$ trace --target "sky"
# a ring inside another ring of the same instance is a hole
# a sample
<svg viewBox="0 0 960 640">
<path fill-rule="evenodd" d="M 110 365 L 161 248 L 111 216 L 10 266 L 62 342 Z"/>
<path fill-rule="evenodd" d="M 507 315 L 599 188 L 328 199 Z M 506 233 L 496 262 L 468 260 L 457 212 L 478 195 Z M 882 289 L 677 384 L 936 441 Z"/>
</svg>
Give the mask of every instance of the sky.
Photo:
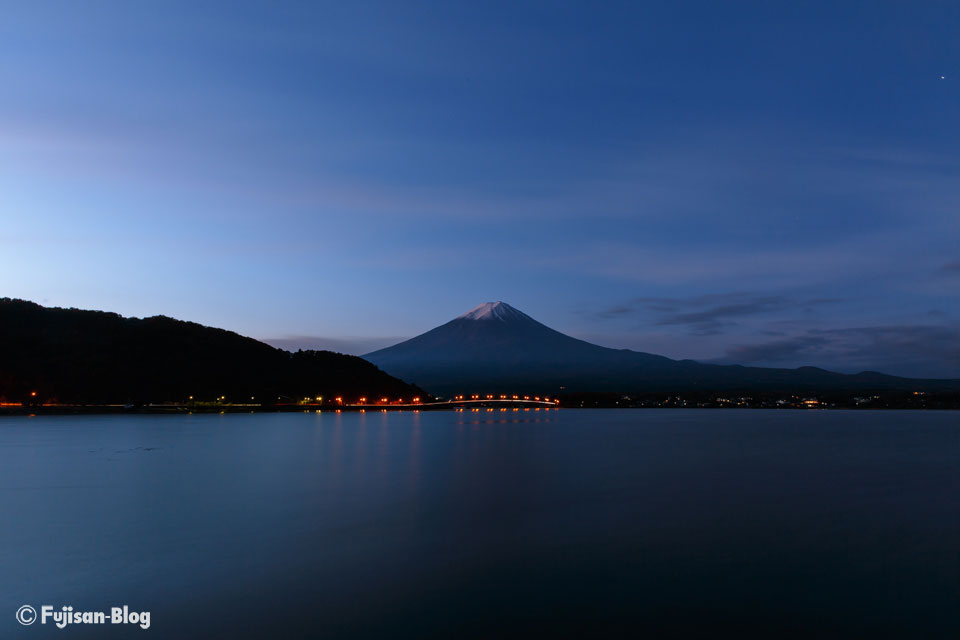
<svg viewBox="0 0 960 640">
<path fill-rule="evenodd" d="M 138 317 L 161 314 L 233 330 L 289 348 L 310 347 L 361 353 L 419 334 L 487 301 L 504 300 L 553 328 L 603 345 L 708 361 L 777 366 L 816 365 L 847 372 L 869 369 L 919 377 L 960 377 L 960 39 L 960 4 L 953 2 L 261 2 L 124 2 L 3 2 L 0 34 L 0 294 L 55 306 L 103 309 Z"/>
</svg>

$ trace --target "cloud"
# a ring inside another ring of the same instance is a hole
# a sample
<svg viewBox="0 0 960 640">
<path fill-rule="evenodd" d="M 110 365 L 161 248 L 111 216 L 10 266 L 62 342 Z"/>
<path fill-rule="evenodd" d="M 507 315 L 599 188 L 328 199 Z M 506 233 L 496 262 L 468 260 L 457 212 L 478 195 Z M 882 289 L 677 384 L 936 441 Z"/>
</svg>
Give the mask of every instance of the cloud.
<svg viewBox="0 0 960 640">
<path fill-rule="evenodd" d="M 816 364 L 847 371 L 876 370 L 903 375 L 926 377 L 960 377 L 960 325 L 889 325 L 877 326 L 810 330 L 800 334 L 764 343 L 734 345 L 728 348 L 722 362 L 730 363 L 798 366 L 804 364 Z"/>
<path fill-rule="evenodd" d="M 707 307 L 691 311 L 669 313 L 660 318 L 657 324 L 664 325 L 690 325 L 701 328 L 719 326 L 727 319 L 748 316 L 782 310 L 795 306 L 795 302 L 781 296 L 773 296 L 746 298 L 741 298 L 737 296 L 728 296 L 720 300 L 713 300 L 707 303 Z M 704 303 L 700 301 L 690 301 L 695 305 Z M 709 299 L 717 296 L 704 296 Z"/>
<path fill-rule="evenodd" d="M 767 295 L 739 292 L 721 294 L 710 294 L 684 298 L 652 297 L 638 297 L 625 304 L 612 307 L 596 314 L 604 319 L 635 314 L 641 316 L 654 316 L 654 324 L 662 326 L 685 326 L 698 335 L 712 335 L 722 332 L 723 328 L 736 324 L 736 320 L 754 316 L 786 311 L 809 311 L 815 306 L 834 303 L 840 300 L 827 298 L 806 299 L 780 295 Z"/>
<path fill-rule="evenodd" d="M 791 337 L 764 343 L 755 344 L 737 345 L 727 349 L 727 356 L 724 360 L 733 363 L 743 364 L 764 363 L 793 363 L 818 356 L 823 348 L 828 344 L 828 340 L 822 336 L 805 335 L 798 337 Z"/>
<path fill-rule="evenodd" d="M 353 355 L 362 355 L 397 343 L 406 340 L 406 337 L 347 337 L 335 338 L 315 336 L 288 336 L 281 338 L 265 338 L 261 340 L 275 347 L 291 351 L 295 351 L 299 349 L 310 350 L 326 350 Z"/>
<path fill-rule="evenodd" d="M 960 260 L 956 260 L 945 264 L 940 267 L 939 273 L 943 275 L 954 276 L 960 275 Z"/>
</svg>

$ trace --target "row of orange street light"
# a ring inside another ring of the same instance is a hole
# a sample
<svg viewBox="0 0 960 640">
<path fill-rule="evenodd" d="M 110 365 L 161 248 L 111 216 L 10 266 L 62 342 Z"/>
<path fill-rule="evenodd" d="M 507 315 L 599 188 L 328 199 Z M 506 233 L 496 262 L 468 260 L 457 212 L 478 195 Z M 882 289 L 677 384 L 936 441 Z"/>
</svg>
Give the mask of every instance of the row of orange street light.
<svg viewBox="0 0 960 640">
<path fill-rule="evenodd" d="M 483 395 L 477 394 L 470 395 L 469 399 L 465 394 L 455 395 L 452 401 L 477 401 L 492 400 L 511 401 L 509 400 L 551 403 L 558 404 L 559 400 L 552 400 L 548 397 L 521 395 L 511 395 L 501 394 L 497 396 L 490 394 Z M 415 405 L 423 404 L 420 397 L 414 397 L 408 402 L 402 398 L 398 398 L 392 403 L 388 397 L 381 397 L 377 403 L 368 403 L 368 397 L 359 397 L 356 405 L 380 404 Z M 334 397 L 334 404 L 344 406 L 344 400 L 342 396 Z M 318 404 L 323 404 L 324 396 L 317 396 L 314 401 Z M 216 397 L 217 402 L 226 402 L 226 395 Z M 313 399 L 305 396 L 302 403 L 311 403 Z M 30 396 L 35 399 L 38 393 L 31 390 Z M 193 401 L 195 397 L 191 395 L 188 400 Z M 443 402 L 435 402 L 434 404 L 447 404 Z M 254 401 L 252 395 L 249 400 Z"/>
<path fill-rule="evenodd" d="M 478 394 L 474 394 L 469 397 L 470 400 L 515 400 L 551 402 L 550 397 L 530 396 L 509 395 L 501 394 L 498 397 L 492 394 L 488 394 L 482 397 Z M 454 396 L 454 400 L 466 400 L 466 396 L 461 394 Z"/>
<path fill-rule="evenodd" d="M 415 405 L 441 405 L 459 402 L 471 402 L 498 401 L 539 402 L 553 404 L 559 404 L 558 400 L 547 397 L 523 395 L 503 394 L 496 395 L 492 394 L 474 394 L 470 395 L 458 394 L 448 401 L 433 402 L 424 404 L 420 397 L 414 397 L 408 401 L 403 398 L 398 398 L 392 401 L 387 397 L 382 397 L 372 403 L 368 397 L 360 397 L 353 406 L 398 405 L 406 406 Z M 342 397 L 336 397 L 335 401 L 339 406 L 344 404 Z"/>
<path fill-rule="evenodd" d="M 483 395 L 477 394 L 469 395 L 461 394 L 453 397 L 452 401 L 477 401 L 482 402 L 486 400 L 499 401 L 509 401 L 513 400 L 533 402 L 558 403 L 559 401 L 546 396 L 512 395 L 503 394 L 497 395 L 489 394 Z M 399 405 L 424 404 L 421 397 L 414 397 L 408 401 L 401 397 L 391 401 L 389 397 L 381 397 L 372 402 L 368 397 L 359 397 L 354 405 L 372 405 L 395 404 Z M 302 399 L 301 404 L 324 404 L 324 396 L 318 396 L 314 398 L 306 397 Z M 333 403 L 340 406 L 351 405 L 342 396 L 338 396 L 333 399 Z M 217 396 L 216 401 L 223 402 L 227 400 L 226 396 Z M 190 396 L 189 400 L 194 401 L 194 396 Z M 446 404 L 443 402 L 435 402 L 434 404 Z M 252 396 L 249 400 L 255 400 Z M 36 392 L 30 394 L 35 396 Z"/>
<path fill-rule="evenodd" d="M 552 400 L 548 397 L 521 395 L 513 395 L 501 394 L 497 396 L 490 394 L 473 394 L 468 397 L 463 394 L 455 395 L 452 401 L 441 402 L 423 403 L 421 397 L 414 397 L 408 402 L 403 398 L 398 398 L 392 403 L 388 397 L 380 397 L 378 402 L 369 403 L 367 397 L 360 397 L 354 406 L 395 405 L 405 406 L 416 405 L 443 405 L 458 401 L 469 402 L 473 401 L 480 402 L 487 400 L 541 402 L 546 403 L 559 404 L 559 400 Z M 316 398 L 305 397 L 300 404 L 313 404 L 322 405 L 324 400 L 323 396 L 316 396 Z M 334 403 L 339 406 L 345 405 L 343 396 L 334 397 Z M 215 401 L 224 403 L 228 400 L 225 395 L 217 396 Z M 31 398 L 37 398 L 37 391 L 30 391 Z M 3 406 L 21 405 L 21 403 L 3 403 Z M 189 401 L 194 401 L 194 396 L 190 395 Z M 252 395 L 249 400 L 254 401 Z M 475 407 L 472 411 L 479 411 Z"/>
</svg>

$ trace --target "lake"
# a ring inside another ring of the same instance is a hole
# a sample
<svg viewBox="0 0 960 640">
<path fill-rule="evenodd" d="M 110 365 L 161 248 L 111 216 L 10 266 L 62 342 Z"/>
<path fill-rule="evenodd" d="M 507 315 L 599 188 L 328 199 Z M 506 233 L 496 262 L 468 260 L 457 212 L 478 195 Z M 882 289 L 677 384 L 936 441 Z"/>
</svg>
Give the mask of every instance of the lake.
<svg viewBox="0 0 960 640">
<path fill-rule="evenodd" d="M 0 417 L 0 637 L 309 637 L 696 636 L 833 637 L 957 637 L 960 632 L 960 412 L 873 412 L 744 410 L 473 411 L 469 412 Z M 150 627 L 18 624 L 14 614 L 23 603 L 97 611 L 120 605 L 151 613 Z"/>
</svg>

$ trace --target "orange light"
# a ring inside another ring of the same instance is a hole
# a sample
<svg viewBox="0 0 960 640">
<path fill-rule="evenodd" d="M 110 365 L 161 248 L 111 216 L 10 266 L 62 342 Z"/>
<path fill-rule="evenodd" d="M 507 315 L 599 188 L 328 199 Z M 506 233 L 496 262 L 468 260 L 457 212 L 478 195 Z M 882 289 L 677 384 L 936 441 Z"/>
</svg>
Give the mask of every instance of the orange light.
<svg viewBox="0 0 960 640">
<path fill-rule="evenodd" d="M 35 391 L 33 391 L 30 393 L 31 397 L 35 397 L 37 396 L 37 392 Z"/>
<path fill-rule="evenodd" d="M 366 403 L 367 399 L 366 397 L 361 397 L 359 400 L 360 403 Z"/>
<path fill-rule="evenodd" d="M 342 397 L 336 397 L 335 400 L 338 404 L 342 404 L 343 400 L 342 401 Z"/>
</svg>

